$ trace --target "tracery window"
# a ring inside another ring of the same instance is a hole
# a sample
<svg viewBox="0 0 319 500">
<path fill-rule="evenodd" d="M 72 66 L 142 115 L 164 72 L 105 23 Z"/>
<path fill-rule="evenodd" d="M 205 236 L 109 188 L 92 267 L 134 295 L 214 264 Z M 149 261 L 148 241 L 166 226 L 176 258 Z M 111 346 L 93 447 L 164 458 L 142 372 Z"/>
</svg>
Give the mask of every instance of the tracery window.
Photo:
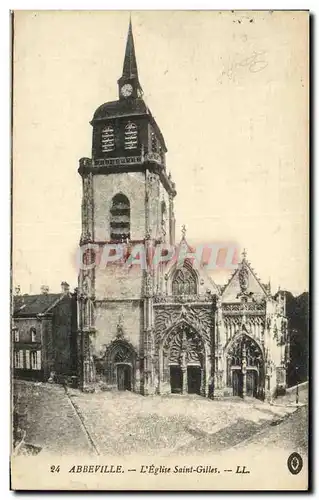
<svg viewBox="0 0 319 500">
<path fill-rule="evenodd" d="M 125 129 L 124 140 L 124 145 L 125 149 L 136 149 L 138 145 L 138 132 L 137 125 L 131 122 L 130 122 L 126 125 Z"/>
<path fill-rule="evenodd" d="M 114 130 L 113 126 L 109 125 L 107 125 L 107 126 L 103 128 L 101 136 L 101 146 L 102 152 L 109 152 L 115 149 L 115 141 Z"/>
<path fill-rule="evenodd" d="M 117 241 L 122 241 L 130 238 L 130 203 L 127 197 L 123 194 L 119 193 L 113 197 L 112 204 L 110 211 L 110 227 L 111 239 Z"/>
<path fill-rule="evenodd" d="M 174 276 L 172 284 L 172 291 L 173 295 L 196 295 L 197 289 L 196 279 L 193 273 L 186 267 L 181 267 L 183 268 L 177 270 Z"/>
</svg>

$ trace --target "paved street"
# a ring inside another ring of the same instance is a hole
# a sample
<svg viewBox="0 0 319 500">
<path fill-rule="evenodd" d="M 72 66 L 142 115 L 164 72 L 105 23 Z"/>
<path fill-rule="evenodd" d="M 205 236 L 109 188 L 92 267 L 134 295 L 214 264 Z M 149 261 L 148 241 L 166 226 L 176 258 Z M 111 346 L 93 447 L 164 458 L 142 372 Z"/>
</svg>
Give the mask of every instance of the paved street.
<svg viewBox="0 0 319 500">
<path fill-rule="evenodd" d="M 28 417 L 26 442 L 43 447 L 41 452 L 52 452 L 84 454 L 92 453 L 120 455 L 124 456 L 137 453 L 166 456 L 178 454 L 183 455 L 225 450 L 235 446 L 272 445 L 281 444 L 306 447 L 306 407 L 297 410 L 290 400 L 282 398 L 278 401 L 278 406 L 260 402 L 254 399 L 244 401 L 240 399 L 235 400 L 213 401 L 195 395 L 183 396 L 173 395 L 164 397 L 156 396 L 145 397 L 129 392 L 100 392 L 88 394 L 72 389 L 68 389 L 68 396 L 62 386 L 19 381 L 15 383 L 20 395 L 19 407 L 27 409 Z M 301 391 L 301 398 L 306 402 L 306 391 Z"/>
<path fill-rule="evenodd" d="M 62 386 L 21 381 L 14 381 L 14 391 L 17 396 L 18 400 L 17 406 L 20 412 L 26 412 L 26 443 L 41 447 L 41 455 L 45 452 L 63 454 L 73 454 L 82 455 L 94 454 L 94 450 L 91 445 L 82 427 L 81 422 L 74 409 Z"/>
<path fill-rule="evenodd" d="M 308 452 L 308 386 L 302 386 L 299 390 L 299 401 L 306 405 L 299 408 L 279 425 L 266 426 L 261 432 L 252 436 L 245 442 L 241 444 L 242 448 L 247 448 L 262 449 L 266 447 L 275 449 L 279 447 L 288 451 L 296 451 L 305 456 Z M 295 390 L 277 400 L 278 404 L 290 404 L 296 401 L 296 392 Z"/>
<path fill-rule="evenodd" d="M 188 396 L 144 397 L 130 392 L 122 393 L 103 392 L 94 394 L 85 394 L 70 390 L 70 396 L 83 416 L 86 427 L 98 447 L 101 454 L 115 453 L 121 455 L 140 453 L 143 449 L 143 454 L 168 456 L 176 454 L 202 454 L 203 452 L 220 451 L 234 446 L 250 437 L 272 422 L 279 422 L 295 411 L 296 407 L 274 406 L 253 399 L 245 401 L 241 400 L 214 401 L 194 395 Z"/>
</svg>

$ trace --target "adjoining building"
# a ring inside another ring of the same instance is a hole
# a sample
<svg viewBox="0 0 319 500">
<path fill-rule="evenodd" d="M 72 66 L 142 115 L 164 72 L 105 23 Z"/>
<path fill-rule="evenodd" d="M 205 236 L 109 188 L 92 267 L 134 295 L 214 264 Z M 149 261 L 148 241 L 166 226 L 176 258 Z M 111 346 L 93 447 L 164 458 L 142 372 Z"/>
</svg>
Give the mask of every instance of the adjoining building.
<svg viewBox="0 0 319 500">
<path fill-rule="evenodd" d="M 13 300 L 12 358 L 13 377 L 45 381 L 50 379 L 57 380 L 76 374 L 77 362 L 77 302 L 76 293 L 69 292 L 69 285 L 63 281 L 61 293 L 49 293 L 48 286 L 43 286 L 40 294 L 32 295 L 16 293 Z"/>
</svg>

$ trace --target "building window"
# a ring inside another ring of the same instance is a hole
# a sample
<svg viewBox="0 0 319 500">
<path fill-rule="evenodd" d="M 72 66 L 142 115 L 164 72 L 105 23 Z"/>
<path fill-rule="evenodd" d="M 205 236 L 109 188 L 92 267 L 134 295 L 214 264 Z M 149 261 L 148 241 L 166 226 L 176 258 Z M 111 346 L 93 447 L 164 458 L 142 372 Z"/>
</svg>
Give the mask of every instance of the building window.
<svg viewBox="0 0 319 500">
<path fill-rule="evenodd" d="M 193 273 L 187 267 L 183 267 L 177 270 L 174 276 L 172 284 L 172 289 L 173 295 L 196 295 L 197 289 L 196 279 Z"/>
<path fill-rule="evenodd" d="M 133 123 L 130 122 L 126 125 L 125 130 L 124 145 L 125 149 L 136 149 L 138 145 L 138 134 L 137 125 Z"/>
<path fill-rule="evenodd" d="M 30 368 L 33 370 L 40 370 L 41 368 L 41 351 L 31 351 L 30 354 Z"/>
<path fill-rule="evenodd" d="M 33 326 L 30 330 L 31 338 L 31 342 L 36 342 L 36 330 Z"/>
<path fill-rule="evenodd" d="M 15 351 L 14 352 L 14 364 L 15 368 L 23 368 L 23 351 L 21 350 L 17 350 Z"/>
<path fill-rule="evenodd" d="M 13 330 L 14 330 L 14 340 L 15 342 L 19 342 L 20 340 L 20 338 L 19 329 L 15 327 Z"/>
<path fill-rule="evenodd" d="M 115 145 L 114 128 L 110 125 L 107 126 L 102 129 L 101 140 L 101 146 L 102 152 L 109 152 L 115 149 Z"/>
<path fill-rule="evenodd" d="M 110 211 L 110 226 L 111 240 L 118 241 L 122 241 L 130 238 L 130 203 L 128 199 L 124 194 L 118 194 L 113 197 L 112 204 Z"/>
</svg>

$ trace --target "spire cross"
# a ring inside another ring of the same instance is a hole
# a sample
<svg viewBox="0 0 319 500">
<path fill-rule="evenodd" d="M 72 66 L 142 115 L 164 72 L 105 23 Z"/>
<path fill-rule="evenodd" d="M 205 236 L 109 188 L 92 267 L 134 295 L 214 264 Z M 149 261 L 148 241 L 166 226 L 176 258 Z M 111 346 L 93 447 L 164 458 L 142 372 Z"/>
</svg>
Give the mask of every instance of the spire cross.
<svg viewBox="0 0 319 500">
<path fill-rule="evenodd" d="M 246 248 L 244 248 L 242 254 L 244 260 L 245 258 L 246 260 L 247 252 Z"/>
<path fill-rule="evenodd" d="M 182 237 L 185 238 L 186 232 L 186 227 L 184 223 L 182 226 Z"/>
</svg>

